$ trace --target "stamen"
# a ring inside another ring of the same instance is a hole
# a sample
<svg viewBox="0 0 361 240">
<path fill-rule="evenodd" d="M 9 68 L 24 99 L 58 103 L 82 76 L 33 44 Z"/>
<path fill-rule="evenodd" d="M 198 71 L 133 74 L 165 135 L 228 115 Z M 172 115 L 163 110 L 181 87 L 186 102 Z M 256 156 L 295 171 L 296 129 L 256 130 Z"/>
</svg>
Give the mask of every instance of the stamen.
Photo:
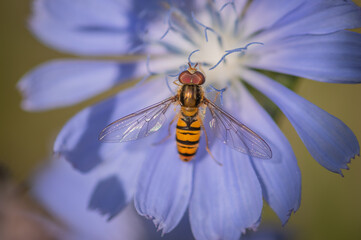
<svg viewBox="0 0 361 240">
<path fill-rule="evenodd" d="M 235 13 L 237 13 L 236 10 L 234 0 L 233 0 L 231 1 L 230 1 L 226 3 L 220 8 L 219 12 L 220 12 L 226 7 L 230 5 L 231 5 Z"/>
<path fill-rule="evenodd" d="M 148 74 L 145 75 L 142 79 L 142 80 L 137 83 L 136 86 L 138 86 L 142 84 L 150 77 L 159 73 L 156 73 L 150 70 L 150 55 L 147 55 L 146 63 L 146 67 Z"/>
<path fill-rule="evenodd" d="M 182 54 L 184 53 L 183 49 L 179 48 L 179 47 L 174 45 L 174 44 L 169 42 L 157 41 L 158 42 L 154 42 L 154 44 L 158 44 L 163 47 L 169 52 L 176 54 Z"/>
<path fill-rule="evenodd" d="M 147 44 L 143 43 L 141 44 L 140 44 L 130 49 L 127 53 L 128 54 L 134 54 L 146 47 L 146 45 Z"/>
<path fill-rule="evenodd" d="M 169 84 L 169 79 L 167 78 L 171 75 L 166 75 L 165 78 L 166 84 L 170 92 L 174 95 L 175 95 L 175 93 L 171 88 Z"/>
<path fill-rule="evenodd" d="M 219 27 L 219 29 L 223 29 L 223 22 L 221 18 L 220 13 L 216 7 L 215 1 L 209 1 L 209 2 L 206 7 L 206 9 L 212 17 L 212 21 L 213 25 L 218 25 Z"/>
<path fill-rule="evenodd" d="M 195 18 L 193 11 L 192 13 L 192 17 L 195 22 L 196 23 L 204 28 L 205 38 L 206 38 L 206 42 L 208 42 L 208 37 L 207 32 L 208 30 L 215 34 L 216 35 L 220 45 L 222 46 L 222 39 L 220 35 L 213 29 L 203 24 Z"/>
<path fill-rule="evenodd" d="M 198 49 L 193 51 L 189 54 L 188 58 L 188 62 L 192 64 L 193 64 L 193 63 L 190 58 L 191 58 L 192 55 L 197 52 L 201 50 Z"/>
<path fill-rule="evenodd" d="M 218 89 L 211 85 L 210 85 L 206 88 L 206 92 L 208 93 L 212 91 L 214 91 L 218 92 L 218 93 L 220 96 L 220 103 L 222 107 L 223 105 L 223 93 L 227 88 L 228 86 L 224 88 L 220 89 Z M 217 95 L 214 101 L 215 102 L 218 96 L 219 95 Z M 226 84 L 229 85 L 229 84 L 230 83 Z"/>
<path fill-rule="evenodd" d="M 173 25 L 171 19 L 172 13 L 176 10 L 172 8 L 171 7 L 166 16 L 166 22 L 168 25 L 168 27 L 166 31 L 162 36 L 160 39 L 161 40 L 163 40 L 167 34 L 168 34 L 170 30 L 172 30 L 176 31 L 176 30 Z"/>
<path fill-rule="evenodd" d="M 168 76 L 169 77 L 173 77 L 171 78 L 178 77 L 183 71 L 187 70 L 187 66 L 185 65 L 182 66 L 178 69 L 180 69 L 178 73 L 174 74 L 167 74 L 165 78 L 166 84 L 168 88 L 173 95 L 175 95 L 175 93 L 171 88 L 169 84 Z"/>
<path fill-rule="evenodd" d="M 178 68 L 180 69 L 178 73 L 174 74 L 168 74 L 169 77 L 178 77 L 180 74 L 181 73 L 186 70 L 187 70 L 188 66 L 187 68 L 187 65 L 183 65 L 180 67 Z"/>
<path fill-rule="evenodd" d="M 147 55 L 146 66 L 147 70 L 150 75 L 154 75 L 158 73 L 154 73 L 154 72 L 150 70 L 150 55 Z"/>
<path fill-rule="evenodd" d="M 170 8 L 166 16 L 166 21 L 168 25 L 168 27 L 164 34 L 161 36 L 160 40 L 163 40 L 170 31 L 173 31 L 178 33 L 186 40 L 191 43 L 191 44 L 196 45 L 194 41 L 188 36 L 190 35 L 185 32 L 183 27 L 176 26 L 176 24 L 177 23 L 173 22 L 172 17 L 173 13 L 177 13 L 177 16 L 181 17 L 181 20 L 187 19 L 182 12 L 178 9 L 171 7 L 173 8 Z M 185 22 L 187 22 L 186 20 Z"/>
<path fill-rule="evenodd" d="M 215 68 L 223 61 L 225 61 L 226 56 L 227 56 L 233 53 L 237 52 L 244 53 L 247 49 L 250 46 L 256 44 L 264 45 L 263 43 L 259 42 L 250 42 L 252 43 L 248 43 L 245 47 L 237 48 L 229 50 L 224 51 L 226 52 L 221 58 L 214 66 L 209 69 L 209 70 L 213 70 Z"/>
</svg>

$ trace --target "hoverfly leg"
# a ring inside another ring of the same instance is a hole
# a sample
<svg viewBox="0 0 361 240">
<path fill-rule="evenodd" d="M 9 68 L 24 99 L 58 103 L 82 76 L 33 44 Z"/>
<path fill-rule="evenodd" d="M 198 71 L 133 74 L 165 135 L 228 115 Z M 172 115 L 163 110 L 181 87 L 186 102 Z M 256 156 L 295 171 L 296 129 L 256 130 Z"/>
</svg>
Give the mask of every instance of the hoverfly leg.
<svg viewBox="0 0 361 240">
<path fill-rule="evenodd" d="M 210 86 L 208 87 L 207 92 L 215 91 L 216 93 L 215 97 L 213 101 L 213 103 L 217 103 L 216 102 L 218 98 L 219 96 L 220 98 L 221 105 L 223 105 L 223 91 L 224 93 L 227 89 L 227 87 L 220 89 L 218 89 L 212 86 L 212 85 L 208 85 Z"/>
<path fill-rule="evenodd" d="M 173 85 L 174 84 L 178 86 L 182 86 L 182 84 L 176 83 L 180 81 L 177 79 L 177 80 L 173 81 Z"/>
<path fill-rule="evenodd" d="M 208 138 L 207 133 L 202 120 L 200 119 L 199 118 L 201 126 L 201 127 L 204 133 L 206 142 L 206 150 L 211 157 L 219 166 L 223 166 L 223 164 L 216 160 L 216 159 L 211 152 L 209 148 L 208 142 Z"/>
</svg>

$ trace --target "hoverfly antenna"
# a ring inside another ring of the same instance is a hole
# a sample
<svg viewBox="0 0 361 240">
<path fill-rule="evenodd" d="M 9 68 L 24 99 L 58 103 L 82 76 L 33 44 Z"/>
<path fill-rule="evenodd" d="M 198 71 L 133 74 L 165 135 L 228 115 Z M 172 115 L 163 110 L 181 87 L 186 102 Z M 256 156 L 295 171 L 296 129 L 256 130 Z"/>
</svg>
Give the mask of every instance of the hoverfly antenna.
<svg viewBox="0 0 361 240">
<path fill-rule="evenodd" d="M 188 71 L 195 72 L 197 71 L 196 67 L 198 66 L 198 63 L 194 63 L 196 64 L 193 66 L 192 65 L 189 61 L 188 63 L 188 67 L 189 65 Z"/>
<path fill-rule="evenodd" d="M 189 69 L 188 67 L 187 71 L 192 73 L 192 74 L 197 70 L 193 67 L 192 66 L 192 65 L 189 61 L 188 63 Z"/>
</svg>

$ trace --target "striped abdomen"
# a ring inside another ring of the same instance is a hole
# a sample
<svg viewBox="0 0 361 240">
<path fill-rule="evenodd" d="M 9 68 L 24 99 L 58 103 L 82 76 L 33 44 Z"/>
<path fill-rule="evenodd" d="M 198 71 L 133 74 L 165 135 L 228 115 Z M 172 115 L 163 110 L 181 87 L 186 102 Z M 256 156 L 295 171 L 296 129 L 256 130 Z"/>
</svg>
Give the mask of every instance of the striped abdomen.
<svg viewBox="0 0 361 240">
<path fill-rule="evenodd" d="M 187 162 L 193 159 L 193 158 L 196 153 L 198 148 L 201 131 L 201 125 L 198 119 L 198 108 L 193 108 L 181 107 L 181 114 L 178 120 L 176 130 L 176 135 L 177 147 L 180 159 Z"/>
</svg>

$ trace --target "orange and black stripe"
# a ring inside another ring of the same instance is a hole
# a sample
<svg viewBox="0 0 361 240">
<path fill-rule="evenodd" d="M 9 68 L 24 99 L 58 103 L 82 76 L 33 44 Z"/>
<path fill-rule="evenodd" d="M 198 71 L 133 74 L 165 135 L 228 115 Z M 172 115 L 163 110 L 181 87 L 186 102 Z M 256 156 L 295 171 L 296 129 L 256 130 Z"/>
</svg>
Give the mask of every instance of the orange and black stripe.
<svg viewBox="0 0 361 240">
<path fill-rule="evenodd" d="M 178 120 L 176 130 L 176 135 L 177 147 L 180 159 L 187 162 L 192 160 L 197 151 L 199 143 L 201 131 L 201 125 L 198 119 L 198 108 L 191 108 L 181 107 L 181 115 Z"/>
</svg>

